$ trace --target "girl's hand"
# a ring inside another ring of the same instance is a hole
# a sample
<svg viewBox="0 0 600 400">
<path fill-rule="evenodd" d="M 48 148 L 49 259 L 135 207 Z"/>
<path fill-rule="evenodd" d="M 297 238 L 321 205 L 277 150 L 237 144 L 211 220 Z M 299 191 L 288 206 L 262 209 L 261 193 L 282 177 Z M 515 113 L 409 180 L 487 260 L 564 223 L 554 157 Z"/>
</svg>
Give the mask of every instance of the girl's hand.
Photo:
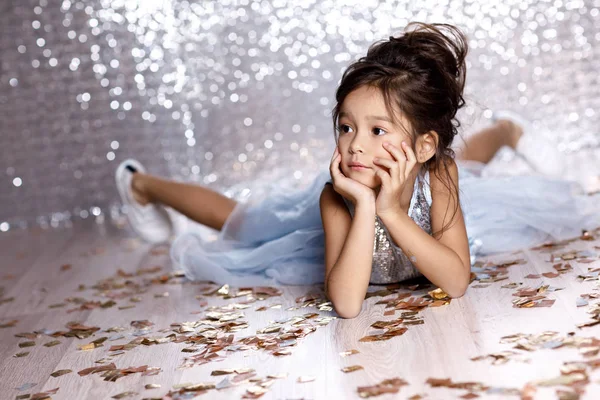
<svg viewBox="0 0 600 400">
<path fill-rule="evenodd" d="M 392 156 L 393 160 L 382 159 L 378 158 L 374 159 L 376 174 L 381 179 L 381 187 L 378 195 L 376 199 L 376 212 L 379 217 L 403 212 L 400 205 L 400 198 L 412 169 L 417 163 L 415 154 L 408 144 L 402 141 L 401 149 L 387 142 L 382 145 Z M 378 164 L 388 169 L 387 170 L 378 166 Z"/>
<path fill-rule="evenodd" d="M 360 202 L 361 203 L 367 201 L 375 201 L 375 195 L 373 189 L 363 184 L 345 176 L 342 172 L 340 167 L 341 159 L 341 155 L 336 145 L 336 147 L 330 165 L 330 171 L 333 182 L 334 190 L 338 193 L 351 201 L 355 205 Z"/>
</svg>

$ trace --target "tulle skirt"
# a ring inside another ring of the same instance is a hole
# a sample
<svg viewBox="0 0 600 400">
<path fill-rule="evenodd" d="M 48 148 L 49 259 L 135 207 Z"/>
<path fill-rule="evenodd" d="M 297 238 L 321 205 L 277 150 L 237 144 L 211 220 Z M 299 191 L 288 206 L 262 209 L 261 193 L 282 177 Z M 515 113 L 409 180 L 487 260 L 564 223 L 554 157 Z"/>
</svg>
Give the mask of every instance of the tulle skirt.
<svg viewBox="0 0 600 400">
<path fill-rule="evenodd" d="M 183 271 L 190 280 L 204 280 L 237 286 L 248 286 L 272 284 L 305 285 L 324 282 L 324 236 L 319 206 L 319 198 L 324 185 L 330 180 L 329 170 L 316 175 L 310 186 L 296 191 L 272 190 L 266 198 L 251 198 L 237 205 L 220 232 L 212 240 L 192 229 L 178 235 L 172 244 L 170 253 L 175 268 Z M 459 183 L 461 203 L 471 250 L 471 262 L 475 261 L 478 256 L 529 248 L 550 240 L 562 240 L 580 235 L 582 229 L 594 229 L 600 226 L 600 195 L 587 196 L 577 183 L 532 175 L 501 177 L 488 177 L 480 175 L 485 164 L 459 162 Z"/>
</svg>

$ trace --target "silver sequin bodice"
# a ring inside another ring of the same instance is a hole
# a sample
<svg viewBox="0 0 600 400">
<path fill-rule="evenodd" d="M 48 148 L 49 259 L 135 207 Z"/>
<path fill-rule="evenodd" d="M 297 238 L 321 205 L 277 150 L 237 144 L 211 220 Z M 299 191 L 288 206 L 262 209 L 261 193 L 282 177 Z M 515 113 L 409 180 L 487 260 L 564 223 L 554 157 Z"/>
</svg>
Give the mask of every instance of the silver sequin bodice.
<svg viewBox="0 0 600 400">
<path fill-rule="evenodd" d="M 375 216 L 375 236 L 373 248 L 373 255 L 372 268 L 370 280 L 370 284 L 386 284 L 398 282 L 417 277 L 422 275 L 415 267 L 407 255 L 405 255 L 401 248 L 394 243 L 386 227 L 378 216 Z M 408 213 L 413 221 L 427 233 L 431 235 L 431 225 L 430 210 L 431 198 L 429 184 L 429 172 L 419 175 L 415 181 L 413 193 Z M 354 206 L 351 202 L 344 198 L 344 200 L 352 216 L 354 216 Z"/>
</svg>

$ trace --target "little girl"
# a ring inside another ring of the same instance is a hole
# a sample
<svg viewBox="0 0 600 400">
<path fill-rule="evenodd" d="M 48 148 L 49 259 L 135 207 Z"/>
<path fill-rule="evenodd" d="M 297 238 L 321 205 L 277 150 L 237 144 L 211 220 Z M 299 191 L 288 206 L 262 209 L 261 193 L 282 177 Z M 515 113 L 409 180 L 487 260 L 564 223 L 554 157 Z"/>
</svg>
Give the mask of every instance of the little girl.
<svg viewBox="0 0 600 400">
<path fill-rule="evenodd" d="M 188 278 L 242 286 L 269 284 L 310 284 L 324 282 L 326 294 L 341 317 L 352 318 L 359 313 L 369 284 L 386 284 L 423 276 L 454 298 L 465 294 L 475 256 L 530 247 L 548 240 L 578 236 L 582 229 L 600 226 L 599 199 L 583 195 L 578 184 L 539 175 L 493 178 L 480 176 L 484 166 L 502 146 L 510 146 L 543 175 L 560 174 L 560 158 L 552 147 L 533 136 L 527 124 L 511 113 L 495 113 L 493 125 L 469 138 L 456 163 L 451 147 L 459 125 L 455 114 L 464 104 L 466 37 L 453 25 L 412 23 L 402 35 L 372 45 L 366 56 L 347 67 L 337 91 L 333 117 L 336 145 L 328 170 L 318 175 L 308 188 L 292 192 L 272 191 L 268 197 L 240 203 L 201 186 L 170 181 L 147 174 L 143 166 L 135 160 L 125 160 L 116 171 L 117 185 L 124 203 L 128 205 L 128 218 L 134 230 L 150 243 L 168 240 L 173 228 L 164 206 L 170 206 L 195 221 L 220 231 L 215 241 L 206 241 L 198 232 L 188 231 L 175 238 L 170 251 L 175 267 L 183 269 Z"/>
</svg>

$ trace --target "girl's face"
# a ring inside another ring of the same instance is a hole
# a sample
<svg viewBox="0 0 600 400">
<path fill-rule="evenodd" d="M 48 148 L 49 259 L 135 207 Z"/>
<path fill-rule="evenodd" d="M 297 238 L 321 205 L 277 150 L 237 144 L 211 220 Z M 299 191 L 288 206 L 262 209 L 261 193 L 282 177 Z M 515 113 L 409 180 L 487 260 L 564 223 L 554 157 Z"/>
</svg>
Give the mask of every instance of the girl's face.
<svg viewBox="0 0 600 400">
<path fill-rule="evenodd" d="M 401 150 L 401 142 L 405 141 L 407 145 L 412 146 L 412 140 L 406 131 L 407 129 L 392 122 L 392 116 L 388 113 L 383 96 L 379 89 L 368 86 L 363 86 L 348 94 L 341 107 L 338 122 L 338 146 L 341 156 L 341 168 L 344 175 L 361 183 L 375 190 L 381 186 L 381 180 L 375 175 L 374 158 L 394 160 L 393 156 L 382 146 L 386 141 Z M 400 116 L 400 123 L 405 127 L 411 127 L 399 112 Z M 351 166 L 355 163 L 363 164 L 363 168 Z"/>
</svg>

